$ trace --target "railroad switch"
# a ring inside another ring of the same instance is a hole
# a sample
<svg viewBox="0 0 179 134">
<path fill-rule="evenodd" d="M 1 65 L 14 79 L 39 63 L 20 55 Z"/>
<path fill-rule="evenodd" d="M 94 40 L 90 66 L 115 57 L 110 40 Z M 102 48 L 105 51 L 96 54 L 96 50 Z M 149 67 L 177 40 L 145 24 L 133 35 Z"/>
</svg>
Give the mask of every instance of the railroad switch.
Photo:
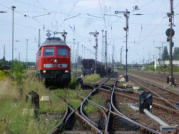
<svg viewBox="0 0 179 134">
<path fill-rule="evenodd" d="M 150 111 L 152 110 L 152 94 L 148 92 L 143 92 L 139 97 L 139 109 L 140 113 L 144 113 L 144 109 L 146 109 Z"/>
</svg>

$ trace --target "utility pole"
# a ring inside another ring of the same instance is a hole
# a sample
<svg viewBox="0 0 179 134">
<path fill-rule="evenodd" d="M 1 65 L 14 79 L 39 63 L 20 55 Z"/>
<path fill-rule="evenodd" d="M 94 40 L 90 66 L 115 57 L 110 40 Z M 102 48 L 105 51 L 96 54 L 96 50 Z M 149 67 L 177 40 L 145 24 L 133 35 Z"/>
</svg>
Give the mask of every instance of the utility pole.
<svg viewBox="0 0 179 134">
<path fill-rule="evenodd" d="M 112 52 L 112 68 L 114 72 L 114 63 L 115 63 L 114 59 L 114 55 L 115 51 L 114 52 L 115 48 L 114 44 L 113 43 Z"/>
<path fill-rule="evenodd" d="M 126 27 L 124 27 L 124 29 L 126 32 L 126 42 L 125 40 L 126 44 L 126 66 L 125 70 L 126 72 L 125 71 L 126 75 L 125 73 L 126 77 L 125 75 L 126 81 L 127 83 L 128 81 L 128 77 L 127 73 L 128 69 L 127 64 L 127 60 L 128 46 L 128 36 L 129 26 L 128 22 L 129 24 L 128 19 L 129 21 L 129 15 L 130 13 L 127 8 L 126 11 L 115 11 L 115 14 L 123 13 L 126 20 Z"/>
<path fill-rule="evenodd" d="M 79 49 L 79 42 L 77 42 L 76 55 L 76 73 L 77 71 L 78 65 L 78 61 L 79 53 L 78 55 Z"/>
<path fill-rule="evenodd" d="M 97 61 L 98 47 L 98 38 L 99 32 L 95 31 L 96 32 L 90 32 L 89 34 L 93 35 L 95 38 L 96 45 L 94 46 L 95 50 L 95 73 L 97 70 Z"/>
<path fill-rule="evenodd" d="M 107 71 L 107 31 L 105 31 L 105 68 Z"/>
<path fill-rule="evenodd" d="M 20 61 L 20 53 L 19 51 L 18 55 L 19 63 Z"/>
<path fill-rule="evenodd" d="M 170 0 L 170 13 L 168 13 L 169 20 L 170 24 L 169 36 L 167 37 L 169 37 L 170 47 L 170 68 L 169 73 L 170 79 L 169 80 L 171 83 L 171 85 L 175 85 L 175 83 L 173 75 L 173 60 L 172 49 L 174 44 L 173 41 L 173 37 L 174 33 L 173 26 L 174 25 L 173 22 L 174 13 L 173 8 L 173 0 Z"/>
<path fill-rule="evenodd" d="M 16 7 L 14 6 L 10 7 L 12 8 L 12 62 L 14 59 L 14 11 Z"/>
<path fill-rule="evenodd" d="M 4 48 L 3 51 L 4 49 L 3 54 L 3 59 L 5 62 L 5 46 L 4 44 Z"/>
<path fill-rule="evenodd" d="M 40 48 L 41 41 L 40 34 L 40 29 L 38 29 L 38 48 Z"/>
<path fill-rule="evenodd" d="M 122 66 L 122 55 L 123 45 L 120 50 L 120 63 Z"/>
<path fill-rule="evenodd" d="M 26 63 L 28 66 L 28 43 L 29 39 L 26 39 Z"/>
<path fill-rule="evenodd" d="M 104 36 L 105 38 L 104 34 L 104 30 L 101 30 L 102 34 L 102 50 L 101 57 L 102 55 L 101 59 L 103 63 L 105 61 L 104 54 Z"/>
</svg>

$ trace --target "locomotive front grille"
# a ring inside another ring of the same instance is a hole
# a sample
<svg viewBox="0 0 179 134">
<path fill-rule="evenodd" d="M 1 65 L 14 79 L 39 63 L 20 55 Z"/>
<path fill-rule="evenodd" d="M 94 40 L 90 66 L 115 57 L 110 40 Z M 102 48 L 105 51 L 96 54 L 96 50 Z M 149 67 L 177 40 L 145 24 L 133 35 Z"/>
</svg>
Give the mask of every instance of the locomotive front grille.
<svg viewBox="0 0 179 134">
<path fill-rule="evenodd" d="M 58 67 L 61 67 L 66 68 L 67 66 L 67 64 L 58 64 Z"/>
<path fill-rule="evenodd" d="M 44 64 L 44 68 L 51 68 L 55 67 L 62 68 L 67 68 L 68 65 L 66 64 Z"/>
</svg>

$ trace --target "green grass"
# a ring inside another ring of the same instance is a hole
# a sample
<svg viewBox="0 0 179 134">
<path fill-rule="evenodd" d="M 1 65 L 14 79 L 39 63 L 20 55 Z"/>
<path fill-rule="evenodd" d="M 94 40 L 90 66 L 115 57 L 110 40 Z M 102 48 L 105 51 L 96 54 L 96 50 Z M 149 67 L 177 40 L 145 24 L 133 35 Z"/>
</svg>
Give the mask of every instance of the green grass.
<svg viewBox="0 0 179 134">
<path fill-rule="evenodd" d="M 8 78 L 2 81 L 0 81 L 1 86 L 0 91 L 0 108 L 1 106 L 0 115 L 0 134 L 44 134 L 54 127 L 58 120 L 54 121 L 48 121 L 50 117 L 40 120 L 35 119 L 33 115 L 32 117 L 29 112 L 25 115 L 23 115 L 23 109 L 25 108 L 29 108 L 27 109 L 33 108 L 29 104 L 25 102 L 25 95 L 29 92 L 33 90 L 39 94 L 39 97 L 44 96 L 50 96 L 51 102 L 40 102 L 40 112 L 48 112 L 61 113 L 63 114 L 66 109 L 66 106 L 64 102 L 61 101 L 56 93 L 45 88 L 44 84 L 39 82 L 33 75 L 26 74 L 25 73 L 26 77 L 21 84 L 23 88 L 23 96 L 19 98 L 19 95 L 17 83 Z"/>
<path fill-rule="evenodd" d="M 98 108 L 91 104 L 87 104 L 84 108 L 84 112 L 87 114 L 92 113 L 97 113 L 98 112 Z"/>
<path fill-rule="evenodd" d="M 91 75 L 86 75 L 83 79 L 84 82 L 95 82 L 100 79 L 100 76 L 97 74 L 89 74 Z"/>
<path fill-rule="evenodd" d="M 80 90 L 79 86 L 76 82 L 76 78 L 72 77 L 72 80 L 69 85 L 66 89 L 62 89 L 50 90 L 46 88 L 43 82 L 39 82 L 35 76 L 34 71 L 26 71 L 25 69 L 24 73 L 25 71 L 23 82 L 21 82 L 21 86 L 23 90 L 22 98 L 21 96 L 20 98 L 19 91 L 19 87 L 16 81 L 13 80 L 9 78 L 7 74 L 5 79 L 2 77 L 6 74 L 0 72 L 0 78 L 3 78 L 0 82 L 1 87 L 0 90 L 0 108 L 1 106 L 0 115 L 0 134 L 35 134 L 45 134 L 51 129 L 58 123 L 60 119 L 56 120 L 50 120 L 51 117 L 45 117 L 41 119 L 42 113 L 50 112 L 51 113 L 60 113 L 63 115 L 66 109 L 66 105 L 63 100 L 63 99 L 60 98 L 65 98 L 68 104 L 69 103 L 73 108 L 77 108 L 80 105 L 81 101 L 78 96 L 86 96 L 87 91 Z M 40 102 L 39 117 L 38 121 L 35 117 L 30 115 L 30 113 L 24 116 L 22 113 L 24 108 L 32 108 L 32 106 L 25 102 L 25 95 L 31 91 L 33 91 L 32 90 L 38 93 L 40 98 L 43 96 L 49 96 L 51 101 L 49 102 Z"/>
<path fill-rule="evenodd" d="M 0 115 L 1 121 L 0 122 L 0 126 L 3 126 L 1 130 L 0 128 L 0 133 L 3 133 L 5 130 L 6 132 L 8 131 L 15 134 L 17 133 L 17 134 L 22 132 L 26 130 L 26 127 L 28 123 L 31 118 L 33 119 L 34 118 L 30 116 L 30 114 L 23 115 L 23 108 L 30 108 L 28 104 L 27 104 L 23 101 L 14 101 L 10 99 L 1 99 L 0 102 L 0 107 L 4 107 L 0 110 Z M 4 121 L 2 121 L 3 118 Z"/>
<path fill-rule="evenodd" d="M 154 65 L 152 64 L 150 65 L 145 66 L 143 70 L 141 71 L 150 72 L 160 72 L 158 71 L 163 72 L 168 72 L 169 70 L 169 66 L 167 65 L 161 66 L 156 68 L 156 70 L 154 69 Z M 173 66 L 173 72 L 179 72 L 179 67 L 174 65 Z"/>
<path fill-rule="evenodd" d="M 6 73 L 5 72 L 0 70 L 0 81 L 7 79 L 6 78 Z"/>
<path fill-rule="evenodd" d="M 69 99 L 68 98 L 67 103 L 75 109 L 79 107 L 81 102 L 81 100 L 77 99 Z"/>
</svg>

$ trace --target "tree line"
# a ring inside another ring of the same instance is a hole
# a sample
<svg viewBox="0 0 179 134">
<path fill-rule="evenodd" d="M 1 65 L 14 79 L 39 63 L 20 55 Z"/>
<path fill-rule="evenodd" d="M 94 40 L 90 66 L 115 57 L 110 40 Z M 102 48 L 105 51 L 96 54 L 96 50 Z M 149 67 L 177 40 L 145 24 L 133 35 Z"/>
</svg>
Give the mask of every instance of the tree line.
<svg viewBox="0 0 179 134">
<path fill-rule="evenodd" d="M 169 60 L 169 53 L 167 47 L 165 46 L 162 53 L 162 60 Z M 173 53 L 173 60 L 179 60 L 179 47 L 175 47 Z"/>
</svg>

